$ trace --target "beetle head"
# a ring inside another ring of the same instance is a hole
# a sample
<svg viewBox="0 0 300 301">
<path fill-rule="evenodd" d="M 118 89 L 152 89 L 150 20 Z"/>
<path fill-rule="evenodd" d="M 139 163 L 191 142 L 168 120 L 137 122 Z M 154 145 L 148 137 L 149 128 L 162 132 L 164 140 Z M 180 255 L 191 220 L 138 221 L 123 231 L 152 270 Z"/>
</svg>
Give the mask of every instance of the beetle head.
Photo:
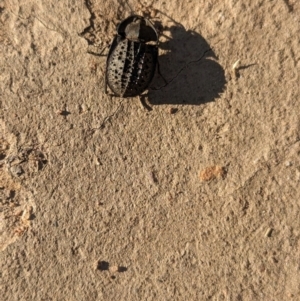
<svg viewBox="0 0 300 301">
<path fill-rule="evenodd" d="M 137 41 L 141 41 L 146 43 L 152 41 L 157 42 L 158 40 L 158 36 L 156 31 L 152 23 L 147 19 L 143 17 L 135 15 L 134 15 L 127 18 L 121 22 L 117 28 L 117 31 L 119 35 L 130 40 Z"/>
</svg>

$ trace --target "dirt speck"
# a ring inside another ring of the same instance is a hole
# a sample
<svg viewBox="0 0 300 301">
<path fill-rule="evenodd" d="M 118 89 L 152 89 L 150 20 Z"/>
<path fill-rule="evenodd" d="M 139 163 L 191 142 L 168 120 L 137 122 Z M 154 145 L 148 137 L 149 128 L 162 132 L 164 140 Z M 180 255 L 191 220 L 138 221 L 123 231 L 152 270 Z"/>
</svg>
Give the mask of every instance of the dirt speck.
<svg viewBox="0 0 300 301">
<path fill-rule="evenodd" d="M 224 167 L 220 166 L 210 166 L 201 171 L 200 172 L 199 176 L 201 181 L 210 181 L 219 178 L 224 178 L 226 174 L 226 170 Z"/>
</svg>

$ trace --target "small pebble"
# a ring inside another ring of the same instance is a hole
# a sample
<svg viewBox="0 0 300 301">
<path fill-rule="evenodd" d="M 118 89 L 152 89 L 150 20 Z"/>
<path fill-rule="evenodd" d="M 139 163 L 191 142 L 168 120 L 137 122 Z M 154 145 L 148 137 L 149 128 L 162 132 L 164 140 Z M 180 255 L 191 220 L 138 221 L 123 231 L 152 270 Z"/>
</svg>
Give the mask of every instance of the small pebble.
<svg viewBox="0 0 300 301">
<path fill-rule="evenodd" d="M 21 166 L 17 165 L 15 165 L 11 167 L 10 170 L 11 171 L 13 175 L 18 176 L 22 175 L 24 172 Z"/>
<path fill-rule="evenodd" d="M 273 230 L 272 228 L 268 228 L 265 234 L 265 237 L 271 237 Z"/>
<path fill-rule="evenodd" d="M 117 266 L 113 266 L 109 268 L 109 271 L 113 273 L 116 273 L 118 271 L 119 267 Z"/>
<path fill-rule="evenodd" d="M 176 108 L 170 108 L 169 111 L 170 114 L 174 114 L 177 113 L 178 109 Z"/>
</svg>

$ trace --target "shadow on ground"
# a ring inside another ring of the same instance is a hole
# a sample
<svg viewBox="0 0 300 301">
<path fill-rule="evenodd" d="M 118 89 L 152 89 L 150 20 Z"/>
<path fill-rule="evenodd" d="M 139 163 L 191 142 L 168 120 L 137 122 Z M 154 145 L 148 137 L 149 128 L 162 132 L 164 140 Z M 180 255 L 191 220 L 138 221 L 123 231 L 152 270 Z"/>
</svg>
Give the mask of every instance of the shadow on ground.
<svg viewBox="0 0 300 301">
<path fill-rule="evenodd" d="M 226 83 L 224 70 L 220 64 L 218 64 L 216 55 L 206 40 L 197 32 L 185 29 L 181 24 L 168 17 L 175 24 L 169 27 L 162 26 L 161 22 L 156 22 L 150 19 L 153 22 L 156 29 L 161 29 L 160 39 L 159 50 L 165 54 L 159 56 L 159 63 L 161 73 L 168 83 L 166 86 L 162 77 L 156 72 L 154 79 L 149 88 L 148 93 L 140 96 L 144 106 L 151 110 L 147 103 L 154 105 L 160 105 L 164 104 L 175 105 L 200 105 L 209 102 L 211 102 L 220 97 L 220 94 L 224 91 Z M 89 35 L 85 36 L 86 32 L 90 31 L 94 25 L 92 25 L 84 30 L 80 35 L 84 37 L 88 42 L 89 46 L 93 45 L 93 40 L 90 40 Z M 89 49 L 89 53 L 99 56 L 106 56 Z"/>
<path fill-rule="evenodd" d="M 166 50 L 166 54 L 159 56 L 160 71 L 168 83 L 166 87 L 162 78 L 157 73 L 148 92 L 148 102 L 152 105 L 170 104 L 175 105 L 183 104 L 190 105 L 199 105 L 216 100 L 224 90 L 226 84 L 224 70 L 221 65 L 217 63 L 217 57 L 205 39 L 199 34 L 193 31 L 187 31 L 180 24 L 176 23 L 176 25 L 168 28 L 164 27 L 163 34 L 161 34 L 161 41 L 166 36 L 166 40 L 159 45 L 160 50 Z M 154 25 L 159 28 L 159 24 Z"/>
</svg>

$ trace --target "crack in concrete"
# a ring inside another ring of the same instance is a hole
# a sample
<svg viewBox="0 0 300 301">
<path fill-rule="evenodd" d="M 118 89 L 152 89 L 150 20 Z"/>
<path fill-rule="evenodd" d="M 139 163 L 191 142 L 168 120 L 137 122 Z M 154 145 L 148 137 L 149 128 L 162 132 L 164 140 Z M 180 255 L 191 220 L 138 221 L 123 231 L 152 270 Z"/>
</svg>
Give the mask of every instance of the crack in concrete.
<svg viewBox="0 0 300 301">
<path fill-rule="evenodd" d="M 251 182 L 258 173 L 266 169 L 270 172 L 268 173 L 270 173 L 272 169 L 277 167 L 278 166 L 283 163 L 287 156 L 286 153 L 290 148 L 299 142 L 300 142 L 300 139 L 298 139 L 292 143 L 288 144 L 283 147 L 282 146 L 283 152 L 283 154 L 281 154 L 280 159 L 275 164 L 271 166 L 270 162 L 268 161 L 263 162 L 264 165 L 260 168 L 253 172 L 253 174 L 246 179 L 241 185 L 228 194 L 220 195 L 221 197 L 225 197 L 231 196 L 238 191 L 245 188 L 248 183 Z M 276 151 L 273 151 L 273 155 L 275 152 Z M 275 179 L 274 179 L 275 181 L 277 180 Z"/>
<path fill-rule="evenodd" d="M 121 99 L 120 103 L 116 110 L 111 114 L 105 117 L 99 127 L 94 128 L 90 129 L 91 131 L 90 135 L 89 136 L 93 135 L 97 130 L 100 130 L 104 128 L 105 127 L 105 123 L 115 116 L 119 111 L 123 104 L 124 99 Z"/>
<path fill-rule="evenodd" d="M 212 50 L 210 47 L 209 49 L 207 49 L 199 59 L 190 61 L 183 67 L 179 70 L 175 76 L 171 80 L 160 87 L 158 88 L 149 88 L 149 90 L 160 90 L 168 85 L 176 79 L 184 69 L 185 69 L 192 63 L 196 63 L 202 60 L 209 51 L 213 51 Z"/>
</svg>

